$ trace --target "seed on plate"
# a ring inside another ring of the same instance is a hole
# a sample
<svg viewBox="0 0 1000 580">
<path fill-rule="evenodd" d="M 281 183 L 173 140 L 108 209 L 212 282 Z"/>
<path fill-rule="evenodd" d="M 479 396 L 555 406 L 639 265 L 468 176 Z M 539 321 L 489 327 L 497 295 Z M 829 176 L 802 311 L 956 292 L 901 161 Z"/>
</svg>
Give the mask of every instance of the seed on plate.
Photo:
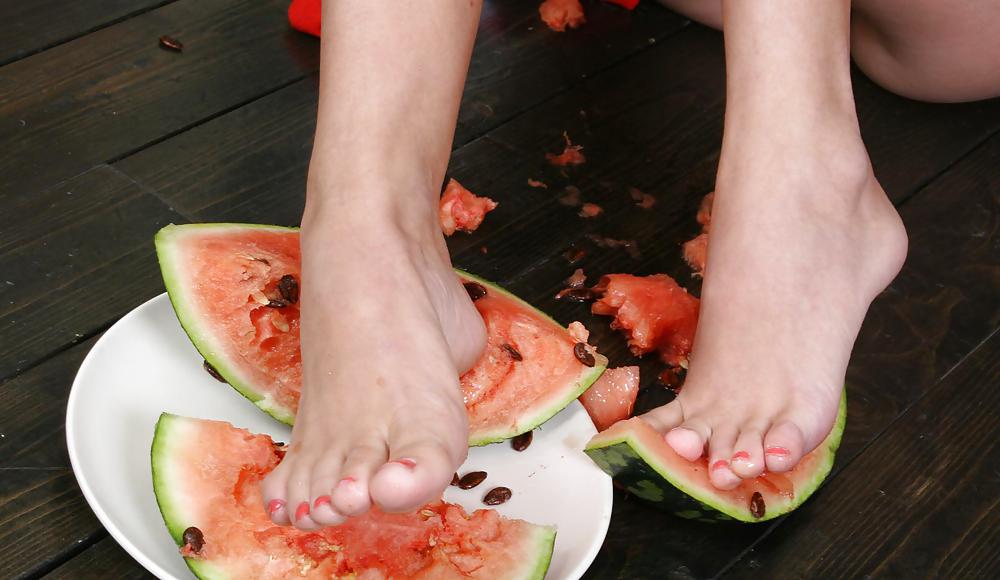
<svg viewBox="0 0 1000 580">
<path fill-rule="evenodd" d="M 487 295 L 487 291 L 484 286 L 476 282 L 465 282 L 464 286 L 473 302 L 483 298 Z"/>
<path fill-rule="evenodd" d="M 578 361 L 588 367 L 594 367 L 596 363 L 594 356 L 588 351 L 586 343 L 579 342 L 574 345 L 573 352 Z"/>
<path fill-rule="evenodd" d="M 483 503 L 491 506 L 503 504 L 511 498 L 512 492 L 508 487 L 496 487 L 487 492 L 483 499 Z"/>
<path fill-rule="evenodd" d="M 523 357 L 519 351 L 513 346 L 508 343 L 501 344 L 501 348 L 509 354 L 514 361 L 522 361 Z"/>
<path fill-rule="evenodd" d="M 459 488 L 465 490 L 471 489 L 482 483 L 487 477 L 487 472 L 483 471 L 474 471 L 466 474 L 460 478 L 458 485 Z"/>
<path fill-rule="evenodd" d="M 460 478 L 458 474 L 454 472 L 452 480 L 450 484 L 452 486 L 458 486 L 460 482 Z"/>
<path fill-rule="evenodd" d="M 516 451 L 521 452 L 528 448 L 532 442 L 533 438 L 533 431 L 529 431 L 515 437 L 511 441 L 511 447 Z"/>
<path fill-rule="evenodd" d="M 191 526 L 184 530 L 182 536 L 182 540 L 185 546 L 190 547 L 191 551 L 197 554 L 201 551 L 204 545 L 204 536 L 201 530 L 197 527 Z"/>
<path fill-rule="evenodd" d="M 159 38 L 159 43 L 162 48 L 173 51 L 179 52 L 183 51 L 184 46 L 183 43 L 176 39 L 166 35 L 164 35 Z"/>
<path fill-rule="evenodd" d="M 279 292 L 284 300 L 291 304 L 297 303 L 299 299 L 299 286 L 297 281 L 294 276 L 286 273 L 279 281 L 277 287 Z"/>
<path fill-rule="evenodd" d="M 751 514 L 757 519 L 761 518 L 765 515 L 766 509 L 765 503 L 761 493 L 759 492 L 754 492 L 751 498 L 749 506 Z"/>
<path fill-rule="evenodd" d="M 214 366 L 206 360 L 203 363 L 203 367 L 205 371 L 218 381 L 223 383 L 227 383 L 226 379 L 222 376 Z"/>
</svg>

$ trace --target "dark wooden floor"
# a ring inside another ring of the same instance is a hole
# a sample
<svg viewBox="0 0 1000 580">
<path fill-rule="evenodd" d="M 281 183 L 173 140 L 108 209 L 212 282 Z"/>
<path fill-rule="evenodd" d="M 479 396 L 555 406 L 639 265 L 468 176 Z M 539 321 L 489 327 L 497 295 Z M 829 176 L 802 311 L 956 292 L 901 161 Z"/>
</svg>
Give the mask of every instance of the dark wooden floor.
<svg viewBox="0 0 1000 580">
<path fill-rule="evenodd" d="M 40 0 L 0 4 L 0 391 L 0 577 L 127 578 L 148 576 L 104 531 L 80 494 L 66 456 L 63 423 L 67 395 L 77 367 L 100 334 L 130 309 L 163 291 L 151 245 L 153 233 L 168 222 L 241 221 L 296 224 L 300 214 L 316 104 L 318 42 L 287 29 L 284 0 Z M 822 577 L 993 577 L 1000 562 L 1000 421 L 994 409 L 1000 402 L 1000 102 L 932 106 L 895 97 L 855 74 L 858 110 L 876 174 L 900 210 L 912 239 L 906 269 L 875 303 L 862 331 L 848 375 L 849 421 L 835 473 L 815 498 L 791 516 L 758 526 L 705 525 L 675 518 L 619 495 L 606 545 L 590 570 L 591 578 Z M 678 245 L 696 232 L 693 216 L 700 196 L 712 189 L 721 138 L 724 70 L 722 36 L 646 2 L 633 14 L 592 1 L 585 2 L 590 22 L 576 33 L 553 34 L 537 21 L 537 0 L 488 0 L 465 94 L 450 172 L 473 190 L 501 201 L 479 232 L 450 239 L 455 264 L 504 284 L 561 319 L 591 321 L 583 306 L 553 301 L 552 295 L 572 269 L 561 253 L 574 244 L 589 252 L 582 263 L 588 274 L 665 272 L 689 282 Z M 545 165 L 542 152 L 559 150 L 564 129 L 584 147 L 589 163 L 562 176 Z M 571 184 L 607 211 L 599 218 L 584 221 L 556 201 L 560 187 Z M 615 363 L 630 361 L 622 339 L 594 320 L 595 340 Z M 640 256 L 594 246 L 587 233 L 637 240 Z M 654 194 L 659 202 L 648 212 L 632 205 L 629 186 Z M 640 404 L 653 405 L 666 397 L 647 372 Z M 164 33 L 183 40 L 184 53 L 165 52 L 156 41 Z M 528 176 L 551 183 L 548 191 L 528 188 Z"/>
</svg>

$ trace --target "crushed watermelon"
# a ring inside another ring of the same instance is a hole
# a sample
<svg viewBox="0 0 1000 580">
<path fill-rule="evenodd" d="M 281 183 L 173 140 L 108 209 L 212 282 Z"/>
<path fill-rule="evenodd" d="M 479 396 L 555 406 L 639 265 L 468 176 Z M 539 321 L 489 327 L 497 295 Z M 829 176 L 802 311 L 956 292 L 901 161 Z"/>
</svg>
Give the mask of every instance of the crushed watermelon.
<svg viewBox="0 0 1000 580">
<path fill-rule="evenodd" d="M 489 198 L 477 196 L 467 189 L 454 179 L 450 179 L 440 199 L 439 214 L 442 230 L 448 237 L 458 231 L 470 233 L 476 230 L 481 224 L 486 214 L 498 206 L 497 202 Z"/>
<path fill-rule="evenodd" d="M 573 29 L 578 27 L 585 22 L 585 16 L 580 0 L 544 0 L 539 7 L 539 13 L 541 18 L 550 29 L 557 32 L 563 32 L 568 28 Z"/>
<path fill-rule="evenodd" d="M 669 276 L 662 274 L 640 277 L 627 274 L 611 274 L 603 277 L 594 290 L 603 294 L 592 306 L 593 314 L 614 316 L 612 328 L 622 330 L 627 337 L 630 348 L 635 355 L 639 356 L 655 350 L 664 362 L 672 366 L 686 366 L 693 342 L 698 316 L 699 300 L 692 296 Z"/>
<path fill-rule="evenodd" d="M 583 147 L 580 145 L 574 145 L 568 136 L 567 132 L 563 132 L 564 144 L 564 150 L 561 154 L 546 153 L 546 158 L 551 165 L 562 167 L 573 165 L 580 165 L 585 163 L 586 159 L 582 152 Z"/>
<path fill-rule="evenodd" d="M 694 238 L 683 244 L 683 258 L 693 270 L 695 276 L 703 276 L 707 260 L 708 240 L 708 233 L 710 228 L 712 209 L 714 198 L 714 192 L 710 192 L 701 201 L 696 218 L 697 222 L 702 226 L 702 232 Z"/>
<path fill-rule="evenodd" d="M 615 423 L 631 416 L 638 393 L 640 378 L 640 370 L 638 365 L 606 369 L 602 376 L 579 398 L 590 416 L 598 431 L 603 431 Z"/>
</svg>

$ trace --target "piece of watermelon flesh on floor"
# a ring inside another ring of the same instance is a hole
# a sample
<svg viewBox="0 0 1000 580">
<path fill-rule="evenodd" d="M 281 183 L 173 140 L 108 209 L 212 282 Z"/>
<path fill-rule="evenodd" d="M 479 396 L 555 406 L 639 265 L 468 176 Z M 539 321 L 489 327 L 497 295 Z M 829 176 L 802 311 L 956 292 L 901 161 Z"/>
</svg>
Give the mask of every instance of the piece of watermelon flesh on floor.
<svg viewBox="0 0 1000 580">
<path fill-rule="evenodd" d="M 640 370 L 638 366 L 628 366 L 608 369 L 601 376 L 580 398 L 581 402 L 593 421 L 598 431 L 603 431 L 615 423 L 631 416 L 638 393 L 640 380 Z"/>
<path fill-rule="evenodd" d="M 191 224 L 167 226 L 156 235 L 156 249 L 170 299 L 181 323 L 199 352 L 233 387 L 265 411 L 286 424 L 293 423 L 301 388 L 301 358 L 299 348 L 299 305 L 296 301 L 276 308 L 268 304 L 282 297 L 277 286 L 284 276 L 301 279 L 298 229 L 240 224 Z M 537 427 L 582 394 L 603 371 L 607 359 L 597 354 L 595 367 L 584 366 L 573 354 L 574 340 L 565 328 L 518 298 L 484 280 L 459 271 L 462 280 L 483 286 L 487 295 L 474 302 L 487 327 L 488 346 L 477 364 L 460 378 L 470 419 L 470 444 L 478 445 L 507 439 Z M 506 346 L 515 348 L 522 360 L 515 360 Z"/>
<path fill-rule="evenodd" d="M 480 510 L 467 515 L 461 507 L 438 501 L 409 514 L 387 514 L 376 511 L 349 520 L 344 524 L 310 532 L 273 524 L 265 515 L 259 481 L 278 464 L 285 451 L 265 435 L 256 435 L 223 422 L 189 418 L 163 413 L 158 421 L 151 452 L 154 490 L 164 521 L 192 571 L 201 578 L 329 578 L 357 574 L 357 578 L 422 578 L 543 579 L 552 554 L 555 529 L 500 517 L 494 510 Z M 185 543 L 185 529 L 196 527 L 204 541 L 201 546 Z"/>
<path fill-rule="evenodd" d="M 717 489 L 710 482 L 706 457 L 692 463 L 679 456 L 666 442 L 662 435 L 639 417 L 619 422 L 592 438 L 584 451 L 604 470 L 615 479 L 616 484 L 633 494 L 681 517 L 708 522 L 733 519 L 745 522 L 765 521 L 787 513 L 802 504 L 823 482 L 832 468 L 836 450 L 839 446 L 846 421 L 846 394 L 842 399 L 837 419 L 830 433 L 817 448 L 802 458 L 795 468 L 785 473 L 766 473 L 754 479 L 744 480 L 736 489 L 727 491 Z"/>
</svg>

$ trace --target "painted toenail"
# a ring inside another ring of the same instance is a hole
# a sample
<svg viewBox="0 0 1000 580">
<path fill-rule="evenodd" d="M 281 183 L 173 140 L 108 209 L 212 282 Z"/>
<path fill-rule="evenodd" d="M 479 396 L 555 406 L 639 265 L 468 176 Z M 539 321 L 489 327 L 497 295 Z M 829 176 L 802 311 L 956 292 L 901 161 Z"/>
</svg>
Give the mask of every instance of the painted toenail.
<svg viewBox="0 0 1000 580">
<path fill-rule="evenodd" d="M 316 498 L 314 502 L 314 509 L 318 509 L 324 505 L 330 506 L 332 502 L 331 497 L 327 495 L 323 495 Z"/>
<path fill-rule="evenodd" d="M 745 451 L 741 451 L 734 453 L 732 457 L 732 461 L 743 461 L 750 462 L 750 456 L 749 452 Z"/>
<path fill-rule="evenodd" d="M 297 521 L 302 519 L 309 514 L 310 507 L 308 502 L 301 502 L 297 508 L 295 514 L 295 520 Z"/>
<path fill-rule="evenodd" d="M 282 500 L 278 499 L 274 499 L 269 502 L 268 507 L 268 513 L 273 514 L 283 508 L 286 503 Z"/>
<path fill-rule="evenodd" d="M 416 466 L 416 461 L 410 458 L 402 458 L 394 461 L 396 463 L 403 465 L 413 470 Z"/>
<path fill-rule="evenodd" d="M 790 451 L 786 448 L 778 446 L 770 446 L 765 451 L 766 455 L 777 456 L 786 456 L 790 455 Z"/>
<path fill-rule="evenodd" d="M 721 460 L 716 461 L 712 466 L 712 470 L 714 471 L 723 468 L 728 468 L 729 464 L 729 462 L 725 460 Z"/>
<path fill-rule="evenodd" d="M 345 477 L 338 482 L 338 487 L 341 487 L 345 485 L 353 483 L 357 481 L 356 478 L 355 478 L 351 476 L 347 476 L 349 477 Z"/>
</svg>

